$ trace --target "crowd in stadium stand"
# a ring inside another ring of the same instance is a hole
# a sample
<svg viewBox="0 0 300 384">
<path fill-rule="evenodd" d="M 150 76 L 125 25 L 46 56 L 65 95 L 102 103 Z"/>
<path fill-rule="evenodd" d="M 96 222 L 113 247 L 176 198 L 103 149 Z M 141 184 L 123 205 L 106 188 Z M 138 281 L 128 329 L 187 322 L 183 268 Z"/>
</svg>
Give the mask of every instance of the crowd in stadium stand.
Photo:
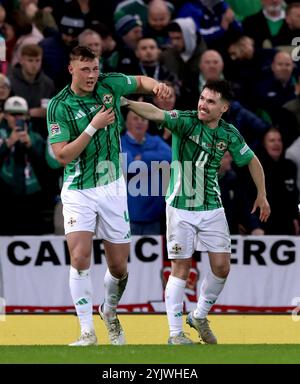
<svg viewBox="0 0 300 384">
<path fill-rule="evenodd" d="M 235 95 L 230 110 L 222 117 L 238 129 L 259 158 L 265 170 L 267 193 L 272 213 L 267 223 L 261 223 L 256 215 L 251 213 L 254 189 L 247 173 L 235 166 L 229 154 L 225 154 L 219 173 L 219 179 L 223 202 L 232 234 L 275 234 L 300 235 L 299 217 L 300 195 L 300 56 L 297 46 L 300 41 L 300 1 L 266 0 L 168 0 L 112 0 L 108 1 L 88 0 L 0 0 L 0 38 L 5 39 L 6 59 L 0 62 L 0 194 L 1 203 L 0 235 L 36 235 L 54 233 L 63 234 L 60 195 L 63 170 L 56 161 L 47 140 L 48 134 L 46 123 L 47 102 L 70 81 L 68 67 L 69 51 L 78 44 L 89 46 L 98 55 L 101 73 L 120 72 L 125 74 L 149 76 L 172 85 L 174 93 L 170 99 L 163 102 L 154 97 L 149 101 L 164 109 L 196 109 L 200 91 L 207 80 L 225 79 L 231 82 Z M 134 160 L 141 160 L 148 164 L 152 161 L 171 161 L 171 136 L 167 130 L 160 130 L 153 124 L 130 112 L 124 115 L 123 151 L 127 156 L 127 165 Z M 129 196 L 129 213 L 132 220 L 132 234 L 165 234 L 165 205 L 161 196 Z M 24 115 L 25 127 L 20 127 L 15 111 Z M 135 175 L 128 173 L 127 182 Z"/>
</svg>

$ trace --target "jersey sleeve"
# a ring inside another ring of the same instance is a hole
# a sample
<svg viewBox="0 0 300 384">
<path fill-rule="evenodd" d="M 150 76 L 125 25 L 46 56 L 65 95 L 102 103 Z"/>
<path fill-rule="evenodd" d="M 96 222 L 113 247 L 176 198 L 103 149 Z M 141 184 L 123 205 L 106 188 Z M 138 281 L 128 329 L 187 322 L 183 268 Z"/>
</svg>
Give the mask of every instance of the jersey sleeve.
<svg viewBox="0 0 300 384">
<path fill-rule="evenodd" d="M 231 154 L 233 159 L 236 164 L 240 167 L 247 165 L 252 159 L 254 157 L 254 153 L 249 147 L 237 129 L 232 126 L 234 129 L 231 134 L 230 143 L 228 149 Z"/>
<path fill-rule="evenodd" d="M 130 76 L 119 73 L 113 73 L 108 75 L 103 81 L 104 85 L 106 82 L 108 86 L 113 90 L 115 94 L 122 96 L 122 95 L 126 95 L 137 92 L 137 81 L 135 76 Z"/>
<path fill-rule="evenodd" d="M 51 100 L 48 106 L 47 111 L 47 125 L 49 136 L 49 140 L 50 144 L 67 141 L 71 140 L 70 139 L 70 133 L 67 122 L 65 116 L 65 115 L 62 103 L 58 105 L 55 100 Z"/>
<path fill-rule="evenodd" d="M 167 128 L 168 129 L 173 133 L 178 135 L 179 136 L 184 136 L 190 129 L 192 124 L 191 123 L 191 117 L 185 115 L 187 114 L 183 111 L 176 110 L 172 110 L 170 111 L 164 111 L 164 121 L 159 125 L 159 129 Z"/>
</svg>

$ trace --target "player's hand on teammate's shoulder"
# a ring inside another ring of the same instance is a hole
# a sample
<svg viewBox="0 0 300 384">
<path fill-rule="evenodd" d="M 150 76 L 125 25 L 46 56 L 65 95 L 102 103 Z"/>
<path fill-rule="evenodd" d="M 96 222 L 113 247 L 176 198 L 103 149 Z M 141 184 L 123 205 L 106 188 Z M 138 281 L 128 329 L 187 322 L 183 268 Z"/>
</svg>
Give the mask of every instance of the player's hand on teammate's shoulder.
<svg viewBox="0 0 300 384">
<path fill-rule="evenodd" d="M 99 129 L 104 128 L 108 125 L 112 124 L 115 120 L 115 114 L 112 108 L 105 109 L 103 105 L 102 107 L 96 114 L 93 118 L 91 122 L 91 124 L 95 129 Z"/>
<path fill-rule="evenodd" d="M 164 83 L 158 83 L 153 89 L 153 93 L 158 97 L 162 99 L 167 99 L 171 96 L 172 92 L 171 88 L 166 84 Z"/>
</svg>

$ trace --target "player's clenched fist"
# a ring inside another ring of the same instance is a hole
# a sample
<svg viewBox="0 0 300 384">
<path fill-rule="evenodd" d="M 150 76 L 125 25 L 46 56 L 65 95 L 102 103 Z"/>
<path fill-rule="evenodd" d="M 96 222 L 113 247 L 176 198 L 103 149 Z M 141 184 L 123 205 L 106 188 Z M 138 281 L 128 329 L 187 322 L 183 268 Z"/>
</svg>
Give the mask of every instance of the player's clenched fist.
<svg viewBox="0 0 300 384">
<path fill-rule="evenodd" d="M 153 93 L 157 96 L 162 99 L 168 99 L 171 95 L 172 90 L 171 90 L 169 86 L 168 86 L 164 83 L 158 83 L 153 89 Z"/>
</svg>

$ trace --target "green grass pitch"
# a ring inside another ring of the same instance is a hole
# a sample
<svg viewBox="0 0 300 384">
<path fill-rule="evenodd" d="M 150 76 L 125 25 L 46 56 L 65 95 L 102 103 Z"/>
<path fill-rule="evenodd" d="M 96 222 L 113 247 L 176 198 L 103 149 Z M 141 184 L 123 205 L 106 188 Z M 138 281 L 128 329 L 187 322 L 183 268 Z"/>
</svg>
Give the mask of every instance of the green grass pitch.
<svg viewBox="0 0 300 384">
<path fill-rule="evenodd" d="M 284 364 L 300 364 L 300 345 L 296 344 L 290 345 L 281 344 L 275 345 L 270 344 L 250 345 L 210 345 L 196 344 L 190 346 L 184 345 L 180 346 L 158 345 L 95 346 L 89 347 L 47 346 L 0 346 L 0 364 L 81 364 L 184 364 Z"/>
</svg>

